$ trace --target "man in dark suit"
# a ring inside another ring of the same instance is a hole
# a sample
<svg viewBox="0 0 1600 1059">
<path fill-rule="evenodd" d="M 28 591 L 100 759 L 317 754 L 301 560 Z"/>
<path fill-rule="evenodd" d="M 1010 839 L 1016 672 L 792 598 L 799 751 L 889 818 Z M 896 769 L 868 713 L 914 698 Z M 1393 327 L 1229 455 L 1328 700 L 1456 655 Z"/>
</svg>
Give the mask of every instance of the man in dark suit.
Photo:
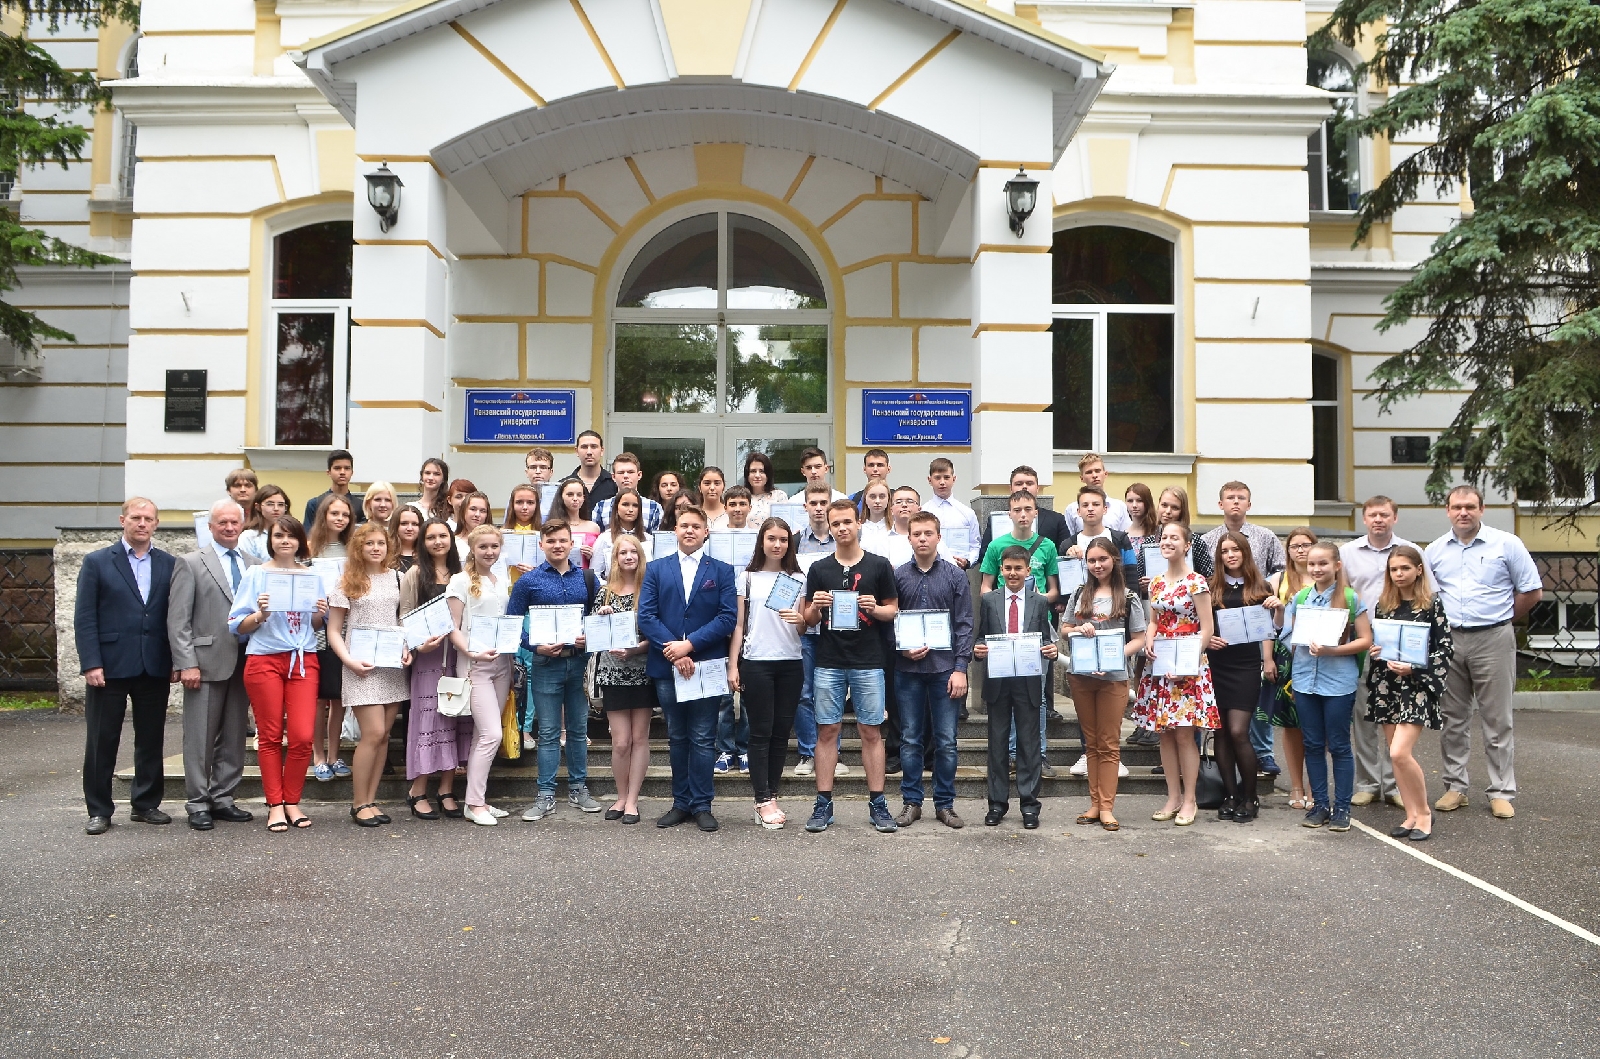
<svg viewBox="0 0 1600 1059">
<path fill-rule="evenodd" d="M 1041 759 L 1039 712 L 1042 706 L 1041 686 L 1042 676 L 996 677 L 989 673 L 984 681 L 983 694 L 988 710 L 987 790 L 989 807 L 984 821 L 987 826 L 998 826 L 1009 808 L 1008 743 L 1014 719 L 1017 744 L 1017 784 L 1025 829 L 1039 827 Z M 1001 584 L 983 597 L 974 657 L 987 660 L 990 652 L 984 637 L 1034 633 L 1039 635 L 1044 660 L 1056 658 L 1055 634 L 1049 622 L 1050 603 L 1026 582 L 1030 563 L 1026 549 L 1012 545 L 1001 554 Z"/>
<path fill-rule="evenodd" d="M 719 826 L 711 811 L 714 794 L 715 729 L 723 691 L 681 702 L 677 696 L 674 675 L 693 676 L 696 662 L 725 660 L 737 618 L 734 568 L 704 553 L 708 520 L 697 507 L 679 511 L 676 522 L 677 550 L 648 564 L 638 602 L 638 632 L 648 641 L 647 672 L 652 679 L 668 725 L 674 806 L 656 822 L 659 828 L 673 827 L 693 818 L 702 831 L 715 831 Z"/>
<path fill-rule="evenodd" d="M 135 773 L 130 820 L 165 825 L 172 819 L 159 809 L 163 785 L 162 754 L 168 687 L 177 678 L 171 663 L 167 626 L 169 590 L 175 563 L 172 555 L 151 545 L 159 520 L 155 503 L 137 496 L 124 503 L 120 520 L 124 534 L 119 541 L 86 557 L 79 575 L 75 608 L 75 640 L 86 685 L 86 743 L 83 784 L 90 819 L 85 833 L 96 836 L 109 830 L 113 813 L 112 780 L 128 701 L 132 699 Z"/>
<path fill-rule="evenodd" d="M 244 644 L 228 630 L 228 616 L 244 570 L 260 561 L 238 549 L 237 542 L 243 527 L 243 510 L 235 500 L 222 498 L 211 506 L 209 522 L 212 543 L 176 560 L 171 584 L 167 628 L 173 664 L 184 687 L 183 750 L 189 827 L 198 830 L 212 830 L 215 819 L 248 823 L 254 815 L 234 805 L 234 793 L 243 775 L 249 702 L 243 685 Z"/>
</svg>

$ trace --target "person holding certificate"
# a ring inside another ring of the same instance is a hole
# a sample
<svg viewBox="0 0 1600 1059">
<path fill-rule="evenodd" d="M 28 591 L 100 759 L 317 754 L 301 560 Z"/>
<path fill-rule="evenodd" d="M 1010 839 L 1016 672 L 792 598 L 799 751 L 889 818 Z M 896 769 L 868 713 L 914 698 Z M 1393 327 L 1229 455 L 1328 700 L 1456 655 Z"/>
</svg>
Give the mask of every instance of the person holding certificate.
<svg viewBox="0 0 1600 1059">
<path fill-rule="evenodd" d="M 638 800 L 650 761 L 649 726 L 657 702 L 654 686 L 646 671 L 647 644 L 641 640 L 637 646 L 600 653 L 596 666 L 596 677 L 611 735 L 611 759 L 617 794 L 614 804 L 605 812 L 605 819 L 636 825 L 640 818 Z M 646 565 L 646 545 L 631 534 L 612 537 L 610 576 L 596 599 L 598 615 L 632 615 L 635 611 Z M 628 499 L 638 500 L 637 494 L 628 489 L 615 498 L 620 518 Z"/>
<path fill-rule="evenodd" d="M 1246 824 L 1258 816 L 1257 778 L 1258 760 L 1250 731 L 1264 677 L 1270 683 L 1276 680 L 1276 664 L 1272 654 L 1273 625 L 1268 614 L 1282 605 L 1255 564 L 1249 536 L 1229 530 L 1218 539 L 1215 551 L 1215 569 L 1210 585 L 1217 627 L 1209 643 L 1208 652 L 1217 703 L 1223 724 L 1216 745 L 1216 756 L 1226 793 L 1217 818 Z"/>
<path fill-rule="evenodd" d="M 460 719 L 441 715 L 436 708 L 439 677 L 454 673 L 459 662 L 445 632 L 412 644 L 413 662 L 410 672 L 411 699 L 406 734 L 406 774 L 410 784 L 407 801 L 413 815 L 423 821 L 464 815 L 453 793 L 456 766 L 470 755 L 471 726 Z M 401 620 L 424 605 L 443 611 L 444 623 L 455 625 L 443 596 L 451 579 L 461 571 L 451 528 L 445 520 L 431 516 L 424 525 L 418 560 L 401 579 Z M 429 781 L 437 780 L 437 810 L 428 802 Z M 429 622 L 433 630 L 443 623 Z"/>
<path fill-rule="evenodd" d="M 361 525 L 351 537 L 351 555 L 338 585 L 328 591 L 328 644 L 345 668 L 342 685 L 343 703 L 353 710 L 360 726 L 360 740 L 352 759 L 352 819 L 361 827 L 375 827 L 391 822 L 375 799 L 388 748 L 390 732 L 402 701 L 410 694 L 405 668 L 389 668 L 356 659 L 350 649 L 351 633 L 359 629 L 390 629 L 400 626 L 400 576 L 390 552 L 386 527 L 376 522 Z M 410 651 L 401 646 L 401 667 L 410 663 Z"/>
<path fill-rule="evenodd" d="M 1088 579 L 1069 602 L 1062 620 L 1062 633 L 1067 634 L 1072 670 L 1069 681 L 1085 745 L 1091 806 L 1076 819 L 1079 824 L 1099 823 L 1107 832 L 1121 829 L 1113 811 L 1120 771 L 1120 738 L 1122 718 L 1128 702 L 1128 662 L 1144 649 L 1146 623 L 1139 597 L 1126 586 L 1122 551 L 1107 537 L 1092 539 L 1083 551 Z M 1086 671 L 1078 662 L 1085 651 L 1093 655 L 1094 665 Z M 1106 647 L 1113 648 L 1113 657 L 1106 658 Z"/>
<path fill-rule="evenodd" d="M 1441 706 L 1454 646 L 1442 599 L 1429 588 L 1423 554 L 1410 544 L 1395 544 L 1389 553 L 1384 585 L 1375 610 L 1374 634 L 1376 641 L 1369 653 L 1366 720 L 1383 728 L 1406 816 L 1402 824 L 1390 831 L 1391 837 L 1423 842 L 1432 836 L 1432 812 L 1426 798 L 1426 776 L 1414 755 L 1414 747 L 1424 728 L 1439 731 L 1443 726 Z"/>
<path fill-rule="evenodd" d="M 1139 726 L 1159 732 L 1161 761 L 1168 791 L 1165 806 L 1151 817 L 1157 821 L 1173 820 L 1179 826 L 1191 826 L 1197 814 L 1196 785 L 1199 773 L 1199 747 L 1193 734 L 1195 728 L 1217 729 L 1220 725 L 1210 670 L 1202 651 L 1213 635 L 1212 606 L 1208 581 L 1187 565 L 1193 538 L 1186 521 L 1167 521 L 1160 530 L 1160 551 L 1168 569 L 1149 580 L 1149 600 L 1153 626 L 1147 638 L 1146 656 L 1149 661 L 1140 682 L 1136 710 Z"/>
<path fill-rule="evenodd" d="M 510 687 L 512 655 L 500 652 L 494 637 L 485 649 L 482 633 L 474 635 L 475 626 L 496 623 L 507 612 L 508 579 L 495 574 L 502 543 L 502 529 L 489 525 L 479 525 L 467 535 L 468 561 L 463 571 L 452 576 L 444 592 L 454 628 L 448 637 L 458 656 L 469 660 L 468 676 L 473 736 L 467 763 L 465 818 L 478 825 L 492 826 L 506 813 L 486 803 L 487 775 L 503 738 L 502 711 Z"/>
<path fill-rule="evenodd" d="M 1039 828 L 1042 746 L 1039 713 L 1043 706 L 1041 658 L 1054 659 L 1058 652 L 1049 618 L 1050 602 L 1027 582 L 1030 569 L 1029 551 L 1020 544 L 1010 544 L 997 556 L 1001 585 L 983 596 L 974 656 L 988 663 L 982 694 L 988 707 L 987 810 L 984 825 L 998 827 L 1009 809 L 1008 755 L 1011 730 L 1015 727 L 1017 754 L 1017 785 L 1025 829 Z"/>
<path fill-rule="evenodd" d="M 1331 831 L 1349 831 L 1354 779 L 1354 762 L 1351 739 L 1351 716 L 1363 655 L 1372 644 L 1372 632 L 1366 606 L 1344 578 L 1338 545 L 1321 540 L 1310 547 L 1305 563 L 1313 582 L 1296 593 L 1280 616 L 1282 634 L 1293 648 L 1292 675 L 1295 704 L 1304 741 L 1308 777 L 1313 803 L 1301 824 L 1309 828 L 1328 826 Z M 1334 787 L 1331 800 L 1328 785 L 1328 758 L 1332 758 Z"/>
<path fill-rule="evenodd" d="M 619 537 L 627 535 L 640 544 L 644 563 L 648 563 L 653 554 L 653 535 L 647 531 L 642 498 L 633 489 L 624 489 L 608 502 L 611 506 L 610 517 L 594 546 L 594 560 L 590 565 L 599 580 L 609 580 L 612 553 Z"/>
<path fill-rule="evenodd" d="M 739 594 L 737 619 L 731 645 L 728 674 L 730 688 L 741 693 L 742 710 L 748 719 L 749 765 L 757 821 L 767 830 L 781 829 L 787 819 L 777 802 L 789 736 L 794 724 L 803 680 L 802 639 L 804 624 L 799 608 L 804 586 L 790 528 L 781 518 L 769 517 L 759 527 L 760 548 L 741 573 L 743 591 Z"/>
<path fill-rule="evenodd" d="M 746 456 L 743 469 L 743 485 L 749 490 L 751 501 L 750 518 L 758 524 L 764 523 L 770 515 L 772 505 L 785 503 L 789 499 L 785 490 L 774 488 L 777 480 L 771 457 L 764 453 L 752 451 Z"/>
<path fill-rule="evenodd" d="M 896 586 L 903 606 L 896 623 L 912 626 L 912 639 L 898 641 L 894 687 L 901 727 L 902 809 L 895 823 L 906 828 L 922 816 L 924 762 L 931 759 L 936 820 L 954 829 L 964 825 L 955 808 L 958 715 L 968 689 L 967 674 L 973 647 L 973 612 L 969 582 L 964 570 L 941 556 L 943 525 L 933 512 L 917 512 L 905 521 L 913 557 L 895 570 Z"/>
<path fill-rule="evenodd" d="M 534 822 L 554 813 L 557 778 L 563 751 L 561 732 L 565 726 L 569 803 L 583 812 L 600 812 L 602 807 L 587 789 L 587 766 L 589 706 L 584 686 L 587 657 L 580 616 L 589 614 L 600 589 L 596 577 L 577 562 L 573 533 L 564 519 L 556 517 L 545 521 L 541 538 L 546 561 L 516 581 L 503 614 L 520 617 L 529 613 L 530 607 L 541 608 L 540 632 L 535 633 L 531 617 L 522 636 L 521 649 L 528 655 L 527 686 L 537 732 L 538 791 L 535 802 L 522 813 L 523 821 Z M 563 495 L 576 496 L 576 478 L 563 483 Z M 562 613 L 568 615 L 567 636 L 562 636 Z M 570 617 L 575 613 L 580 617 L 573 632 Z"/>
<path fill-rule="evenodd" d="M 311 557 L 301 523 L 285 513 L 265 525 L 270 556 L 267 562 L 245 570 L 227 619 L 230 633 L 248 637 L 242 678 L 257 728 L 259 769 L 268 812 L 267 830 L 277 832 L 312 826 L 310 819 L 299 807 L 312 753 L 312 733 L 316 718 L 319 665 L 316 653 L 316 628 L 323 625 L 329 608 L 318 576 L 300 565 Z M 288 752 L 282 748 L 287 734 Z"/>
<path fill-rule="evenodd" d="M 341 691 L 343 667 L 327 642 L 326 628 L 318 629 L 319 686 L 318 691 L 318 714 L 313 733 L 313 775 L 320 783 L 351 775 L 350 767 L 340 757 L 341 736 L 344 714 Z M 318 503 L 314 511 L 315 521 L 304 524 L 313 564 L 320 559 L 343 560 L 347 558 L 355 522 L 354 509 L 348 496 L 333 495 Z"/>
<path fill-rule="evenodd" d="M 701 831 L 712 832 L 720 826 L 711 811 L 714 795 L 715 729 L 721 693 L 680 700 L 676 678 L 697 677 L 697 666 L 724 661 L 737 618 L 735 573 L 731 566 L 703 553 L 710 519 L 697 507 L 679 509 L 675 532 L 679 548 L 671 554 L 655 558 L 647 567 L 638 605 L 640 636 L 650 642 L 646 672 L 653 679 L 668 727 L 674 805 L 656 821 L 659 828 L 669 828 L 693 819 Z"/>
</svg>

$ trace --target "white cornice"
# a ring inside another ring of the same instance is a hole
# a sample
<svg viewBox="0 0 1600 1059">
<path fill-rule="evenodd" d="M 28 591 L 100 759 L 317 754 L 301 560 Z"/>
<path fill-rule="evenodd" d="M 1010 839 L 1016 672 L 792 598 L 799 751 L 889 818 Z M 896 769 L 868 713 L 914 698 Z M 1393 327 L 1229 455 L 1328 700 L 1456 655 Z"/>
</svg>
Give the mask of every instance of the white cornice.
<svg viewBox="0 0 1600 1059">
<path fill-rule="evenodd" d="M 1311 265 L 1310 284 L 1314 293 L 1364 294 L 1386 296 L 1413 277 L 1418 266 L 1414 263 L 1402 262 L 1322 262 L 1313 261 Z"/>
<path fill-rule="evenodd" d="M 307 120 L 303 115 L 331 109 L 320 92 L 305 78 L 296 76 L 225 79 L 162 80 L 139 78 L 109 82 L 116 107 L 136 125 L 264 125 Z"/>
<path fill-rule="evenodd" d="M 1094 103 L 1093 119 L 1110 123 L 1137 121 L 1154 126 L 1180 126 L 1186 131 L 1267 132 L 1290 132 L 1309 134 L 1329 115 L 1331 94 L 1308 86 L 1228 85 L 1164 85 L 1128 81 L 1119 85 L 1114 78 Z"/>
</svg>

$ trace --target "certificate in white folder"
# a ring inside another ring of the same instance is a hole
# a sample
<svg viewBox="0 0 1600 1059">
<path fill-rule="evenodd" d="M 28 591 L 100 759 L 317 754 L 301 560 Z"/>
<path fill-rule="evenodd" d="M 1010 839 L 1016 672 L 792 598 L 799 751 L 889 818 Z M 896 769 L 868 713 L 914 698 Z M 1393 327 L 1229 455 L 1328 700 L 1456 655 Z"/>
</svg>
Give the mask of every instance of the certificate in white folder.
<svg viewBox="0 0 1600 1059">
<path fill-rule="evenodd" d="M 1293 646 L 1337 646 L 1342 642 L 1350 617 L 1348 609 L 1343 607 L 1333 608 L 1300 606 L 1296 608 L 1290 642 Z"/>
<path fill-rule="evenodd" d="M 1154 660 L 1151 669 L 1151 675 L 1159 677 L 1180 677 L 1199 675 L 1202 643 L 1199 635 L 1173 638 L 1160 638 L 1153 641 Z"/>
<path fill-rule="evenodd" d="M 268 597 L 267 611 L 275 612 L 311 613 L 315 611 L 316 600 L 321 597 L 322 582 L 320 578 L 311 572 L 302 573 L 270 570 L 265 573 L 265 590 Z"/>
<path fill-rule="evenodd" d="M 697 663 L 691 675 L 686 677 L 674 667 L 674 687 L 677 701 L 684 702 L 728 695 L 730 691 L 727 678 L 727 659 L 716 659 Z"/>
</svg>

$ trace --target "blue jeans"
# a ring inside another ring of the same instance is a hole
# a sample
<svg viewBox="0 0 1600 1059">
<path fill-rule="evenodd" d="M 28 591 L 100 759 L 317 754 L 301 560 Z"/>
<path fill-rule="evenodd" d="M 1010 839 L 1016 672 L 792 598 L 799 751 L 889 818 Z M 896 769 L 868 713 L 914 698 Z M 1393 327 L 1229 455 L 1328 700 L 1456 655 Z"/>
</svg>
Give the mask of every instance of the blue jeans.
<svg viewBox="0 0 1600 1059">
<path fill-rule="evenodd" d="M 719 754 L 727 754 L 733 757 L 737 766 L 737 757 L 749 755 L 750 727 L 748 716 L 741 707 L 736 722 L 734 716 L 734 700 L 732 696 L 724 696 L 720 701 L 716 742 L 716 748 Z"/>
<path fill-rule="evenodd" d="M 902 798 L 907 804 L 921 805 L 924 800 L 923 773 L 925 757 L 931 756 L 935 807 L 939 809 L 953 808 L 955 797 L 954 782 L 957 764 L 957 729 L 960 701 L 952 699 L 947 694 L 950 672 L 930 674 L 896 671 L 895 688 L 901 728 Z M 925 755 L 925 747 L 931 741 L 933 754 Z"/>
<path fill-rule="evenodd" d="M 1327 761 L 1324 754 L 1332 755 L 1334 794 L 1330 810 L 1335 814 L 1348 814 L 1354 786 L 1354 761 L 1351 739 L 1351 726 L 1355 693 L 1333 696 L 1317 695 L 1295 691 L 1295 704 L 1304 741 L 1307 774 L 1315 806 L 1329 809 Z"/>
<path fill-rule="evenodd" d="M 801 639 L 803 672 L 803 682 L 794 725 L 798 747 L 798 753 L 801 758 L 814 758 L 817 736 L 817 726 L 814 710 L 814 662 L 817 637 L 803 635 Z"/>
<path fill-rule="evenodd" d="M 1260 770 L 1274 773 L 1280 771 L 1273 754 L 1274 746 L 1273 728 L 1269 721 L 1260 718 L 1270 716 L 1270 707 L 1276 696 L 1276 685 L 1263 681 L 1258 696 L 1257 710 L 1259 716 L 1253 715 L 1250 723 L 1249 734 L 1252 746 L 1256 753 Z"/>
<path fill-rule="evenodd" d="M 541 797 L 554 795 L 562 751 L 560 736 L 564 720 L 567 734 L 568 791 L 587 785 L 587 733 L 589 706 L 583 685 L 586 656 L 581 654 L 563 658 L 553 658 L 535 653 L 529 671 L 529 690 L 537 732 L 538 789 Z"/>
<path fill-rule="evenodd" d="M 658 701 L 661 705 L 668 729 L 674 807 L 692 813 L 711 810 L 714 795 L 715 734 L 720 697 L 711 697 L 682 702 L 676 699 L 675 682 L 671 677 L 654 679 Z"/>
</svg>

